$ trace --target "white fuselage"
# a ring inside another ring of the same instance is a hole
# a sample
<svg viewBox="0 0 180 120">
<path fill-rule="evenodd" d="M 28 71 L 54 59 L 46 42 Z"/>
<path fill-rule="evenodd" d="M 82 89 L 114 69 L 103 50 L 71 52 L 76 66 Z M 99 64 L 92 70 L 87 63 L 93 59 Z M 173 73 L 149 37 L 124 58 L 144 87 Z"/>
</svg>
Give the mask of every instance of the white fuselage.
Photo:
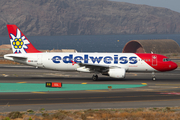
<svg viewBox="0 0 180 120">
<path fill-rule="evenodd" d="M 4 56 L 5 58 L 13 61 L 18 62 L 25 64 L 42 68 L 50 69 L 54 70 L 71 71 L 76 71 L 80 66 L 78 63 L 90 64 L 106 66 L 112 67 L 116 67 L 123 68 L 127 71 L 156 71 L 155 69 L 150 66 L 143 60 L 133 53 L 27 53 L 25 54 L 8 54 Z M 73 64 L 72 61 L 73 61 L 78 64 Z M 9 56 L 14 56 L 16 57 L 11 57 Z M 27 59 L 22 59 L 22 58 L 26 58 Z"/>
</svg>

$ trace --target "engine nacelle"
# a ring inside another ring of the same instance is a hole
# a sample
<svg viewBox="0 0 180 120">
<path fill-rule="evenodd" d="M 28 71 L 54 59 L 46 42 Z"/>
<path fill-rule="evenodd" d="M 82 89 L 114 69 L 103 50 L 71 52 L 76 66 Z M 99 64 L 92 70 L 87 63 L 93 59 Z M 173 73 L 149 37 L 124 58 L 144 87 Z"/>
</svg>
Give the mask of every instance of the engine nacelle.
<svg viewBox="0 0 180 120">
<path fill-rule="evenodd" d="M 76 69 L 78 70 L 76 71 L 83 72 L 90 72 L 89 68 L 81 67 L 80 67 Z"/>
<path fill-rule="evenodd" d="M 110 77 L 115 78 L 124 78 L 125 76 L 125 71 L 126 73 L 125 69 L 115 68 L 113 69 L 109 69 L 109 72 L 108 73 Z"/>
</svg>

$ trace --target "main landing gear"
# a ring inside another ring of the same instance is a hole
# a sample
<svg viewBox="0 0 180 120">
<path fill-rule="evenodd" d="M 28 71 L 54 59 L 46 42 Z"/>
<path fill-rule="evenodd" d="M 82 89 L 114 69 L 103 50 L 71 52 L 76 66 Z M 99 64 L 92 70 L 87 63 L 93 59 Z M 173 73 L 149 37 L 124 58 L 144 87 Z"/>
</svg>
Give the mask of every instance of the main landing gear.
<svg viewBox="0 0 180 120">
<path fill-rule="evenodd" d="M 152 80 L 155 81 L 156 81 L 155 73 L 153 71 L 152 73 Z"/>
<path fill-rule="evenodd" d="M 93 75 L 92 77 L 93 81 L 97 81 L 98 79 L 98 75 Z"/>
</svg>

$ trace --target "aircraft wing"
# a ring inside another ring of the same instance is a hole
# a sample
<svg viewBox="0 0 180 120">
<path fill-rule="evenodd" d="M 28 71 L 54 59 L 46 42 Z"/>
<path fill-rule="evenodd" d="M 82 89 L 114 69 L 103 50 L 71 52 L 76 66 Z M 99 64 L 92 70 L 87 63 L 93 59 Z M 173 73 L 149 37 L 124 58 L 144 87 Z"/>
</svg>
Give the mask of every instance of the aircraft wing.
<svg viewBox="0 0 180 120">
<path fill-rule="evenodd" d="M 87 63 L 89 64 L 85 63 L 76 63 L 81 67 L 89 68 L 91 70 L 89 71 L 94 71 L 102 73 L 103 72 L 110 69 L 111 68 L 121 68 L 117 66 L 104 65 L 96 64 L 91 64 Z"/>
<path fill-rule="evenodd" d="M 95 64 L 91 64 L 87 63 L 89 64 L 84 63 L 80 63 L 78 64 L 82 67 L 85 66 L 87 68 L 109 68 L 109 66 L 107 65 L 103 65 Z"/>
</svg>

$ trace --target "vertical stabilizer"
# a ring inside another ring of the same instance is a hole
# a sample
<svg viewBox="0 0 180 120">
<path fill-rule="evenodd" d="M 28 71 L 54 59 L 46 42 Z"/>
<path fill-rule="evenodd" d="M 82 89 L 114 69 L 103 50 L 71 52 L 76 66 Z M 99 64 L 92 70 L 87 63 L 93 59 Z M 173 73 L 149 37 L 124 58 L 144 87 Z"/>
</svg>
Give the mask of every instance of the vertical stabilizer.
<svg viewBox="0 0 180 120">
<path fill-rule="evenodd" d="M 39 53 L 41 52 L 37 50 L 26 37 L 16 25 L 9 25 L 11 24 L 7 25 L 8 32 L 9 34 L 10 42 L 12 47 L 13 53 Z"/>
</svg>

